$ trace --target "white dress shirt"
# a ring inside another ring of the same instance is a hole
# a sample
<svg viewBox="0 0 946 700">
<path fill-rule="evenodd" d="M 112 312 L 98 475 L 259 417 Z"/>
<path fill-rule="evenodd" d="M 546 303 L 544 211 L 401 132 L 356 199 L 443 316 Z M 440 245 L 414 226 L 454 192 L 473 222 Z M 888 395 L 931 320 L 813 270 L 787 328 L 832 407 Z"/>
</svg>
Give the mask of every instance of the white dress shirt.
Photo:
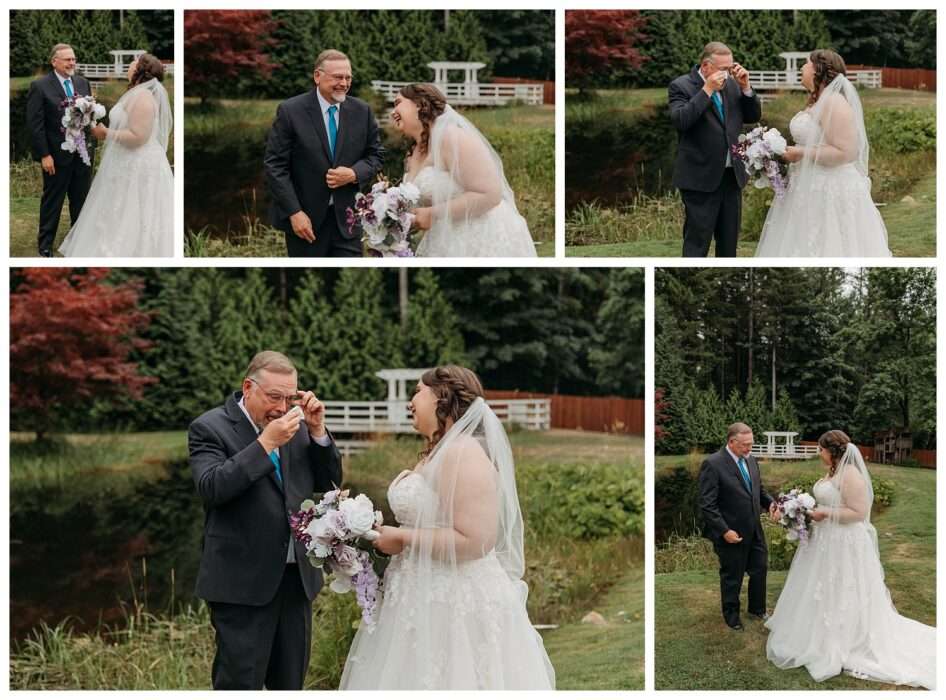
<svg viewBox="0 0 946 700">
<path fill-rule="evenodd" d="M 316 87 L 316 92 L 320 107 L 324 123 L 326 136 L 329 137 L 330 132 L 329 127 L 329 121 L 330 117 L 329 112 L 330 107 L 335 106 L 334 118 L 337 135 L 340 122 L 340 104 L 333 105 L 326 100 Z M 334 196 L 331 195 L 328 203 L 331 207 L 334 202 Z M 330 154 L 333 155 L 330 148 Z M 336 141 L 336 147 L 338 146 Z"/>
<path fill-rule="evenodd" d="M 64 93 L 68 96 L 68 92 L 65 87 L 65 81 L 69 80 L 73 96 L 77 95 L 76 90 L 75 76 L 65 76 L 61 75 L 58 71 L 54 70 L 53 72 L 59 81 L 62 87 Z"/>
</svg>

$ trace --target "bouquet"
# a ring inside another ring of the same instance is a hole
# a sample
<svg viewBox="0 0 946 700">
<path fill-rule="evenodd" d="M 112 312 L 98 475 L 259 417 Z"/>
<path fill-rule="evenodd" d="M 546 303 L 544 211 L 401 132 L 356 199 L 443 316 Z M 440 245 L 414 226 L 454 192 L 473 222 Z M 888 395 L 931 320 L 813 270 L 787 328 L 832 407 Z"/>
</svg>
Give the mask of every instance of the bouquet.
<svg viewBox="0 0 946 700">
<path fill-rule="evenodd" d="M 372 188 L 369 194 L 360 193 L 356 195 L 354 209 L 347 208 L 347 221 L 350 233 L 357 224 L 363 228 L 363 241 L 369 249 L 376 251 L 383 257 L 413 257 L 410 247 L 409 234 L 416 216 L 410 211 L 418 205 L 420 198 L 420 192 L 414 184 L 404 182 L 394 187 L 382 177 Z"/>
<path fill-rule="evenodd" d="M 815 498 L 799 489 L 792 489 L 786 494 L 779 494 L 776 501 L 781 513 L 779 523 L 786 531 L 786 538 L 791 541 L 798 541 L 803 544 L 807 543 L 812 512 L 816 504 Z"/>
<path fill-rule="evenodd" d="M 380 597 L 381 580 L 373 567 L 376 557 L 371 546 L 365 542 L 376 538 L 375 527 L 383 523 L 382 513 L 376 510 L 368 497 L 362 493 L 352 499 L 347 490 L 336 489 L 321 495 L 319 502 L 309 499 L 302 502 L 300 511 L 289 517 L 292 535 L 304 545 L 311 566 L 326 568 L 331 574 L 330 589 L 336 593 L 345 593 L 354 590 L 358 604 L 362 611 L 362 620 L 369 625 L 373 624 Z"/>
<path fill-rule="evenodd" d="M 87 166 L 91 165 L 86 139 L 86 129 L 97 124 L 98 121 L 106 116 L 106 108 L 97 102 L 93 96 L 76 96 L 66 98 L 61 104 L 63 115 L 61 123 L 65 139 L 61 146 L 63 150 L 73 153 L 78 151 L 83 161 Z"/>
<path fill-rule="evenodd" d="M 737 144 L 732 146 L 732 154 L 744 163 L 749 176 L 754 178 L 754 183 L 757 188 L 771 187 L 779 198 L 783 197 L 787 188 L 787 165 L 779 158 L 785 153 L 787 142 L 777 129 L 760 126 L 747 133 L 739 135 Z"/>
</svg>

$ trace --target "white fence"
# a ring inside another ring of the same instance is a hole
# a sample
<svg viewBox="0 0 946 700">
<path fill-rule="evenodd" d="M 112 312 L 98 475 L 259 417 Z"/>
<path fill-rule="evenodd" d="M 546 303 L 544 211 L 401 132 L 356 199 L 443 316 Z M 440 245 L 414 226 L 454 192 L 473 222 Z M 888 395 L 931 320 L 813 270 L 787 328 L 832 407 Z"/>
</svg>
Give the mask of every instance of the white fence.
<svg viewBox="0 0 946 700">
<path fill-rule="evenodd" d="M 772 459 L 794 459 L 805 460 L 818 456 L 818 447 L 814 445 L 797 445 L 793 444 L 789 445 L 781 444 L 776 445 L 762 444 L 753 444 L 751 454 L 756 457 Z"/>
<path fill-rule="evenodd" d="M 805 89 L 801 82 L 801 75 L 799 71 L 750 71 L 750 82 L 753 88 L 759 91 L 790 90 L 801 90 Z M 848 73 L 847 77 L 853 84 L 867 88 L 882 88 L 882 70 L 856 70 Z"/>
<path fill-rule="evenodd" d="M 115 64 L 99 64 L 77 63 L 76 68 L 79 73 L 90 80 L 95 79 L 125 79 L 127 76 L 127 71 L 130 63 L 122 64 L 117 70 Z M 164 66 L 165 74 L 169 76 L 174 76 L 174 64 L 167 62 Z"/>
<path fill-rule="evenodd" d="M 448 102 L 453 105 L 482 106 L 500 106 L 515 102 L 520 102 L 532 105 L 542 105 L 544 87 L 540 84 L 504 84 L 482 83 L 448 83 L 436 85 L 444 93 Z M 372 81 L 372 89 L 384 96 L 387 102 L 392 103 L 402 87 L 407 86 L 409 82 Z"/>
</svg>

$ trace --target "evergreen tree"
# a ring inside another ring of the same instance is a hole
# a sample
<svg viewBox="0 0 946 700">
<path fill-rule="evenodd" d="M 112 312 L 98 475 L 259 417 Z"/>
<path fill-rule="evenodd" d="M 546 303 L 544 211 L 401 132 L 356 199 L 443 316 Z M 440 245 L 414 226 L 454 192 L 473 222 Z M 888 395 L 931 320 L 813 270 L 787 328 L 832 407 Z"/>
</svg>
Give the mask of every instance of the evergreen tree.
<svg viewBox="0 0 946 700">
<path fill-rule="evenodd" d="M 341 396 L 342 385 L 338 377 L 338 368 L 332 364 L 340 326 L 344 321 L 333 312 L 322 270 L 306 269 L 294 292 L 293 299 L 288 311 L 288 353 L 298 370 L 299 387 L 315 391 L 317 395 L 333 398 Z"/>
<path fill-rule="evenodd" d="M 516 10 L 504 9 L 476 12 L 484 34 L 495 75 L 544 80 L 555 80 L 555 12 L 550 10 Z"/>
<path fill-rule="evenodd" d="M 409 309 L 404 331 L 400 336 L 401 352 L 406 367 L 423 368 L 451 364 L 467 364 L 464 354 L 465 349 L 462 334 L 459 329 L 459 319 L 439 287 L 436 275 L 428 268 L 419 268 L 413 276 L 414 288 L 410 296 Z"/>
<path fill-rule="evenodd" d="M 614 268 L 609 273 L 606 293 L 597 316 L 594 343 L 589 352 L 589 363 L 596 373 L 596 379 L 602 391 L 629 397 L 643 396 L 644 369 L 644 270 L 639 268 Z"/>
</svg>

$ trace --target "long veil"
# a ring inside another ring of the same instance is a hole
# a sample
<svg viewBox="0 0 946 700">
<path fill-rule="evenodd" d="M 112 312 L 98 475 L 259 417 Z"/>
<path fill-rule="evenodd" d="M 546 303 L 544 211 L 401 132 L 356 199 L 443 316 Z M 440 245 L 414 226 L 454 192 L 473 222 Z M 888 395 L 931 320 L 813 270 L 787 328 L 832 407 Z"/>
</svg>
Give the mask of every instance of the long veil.
<svg viewBox="0 0 946 700">
<path fill-rule="evenodd" d="M 868 166 L 869 148 L 862 105 L 856 89 L 845 75 L 837 75 L 822 91 L 811 110 L 811 118 L 820 127 L 815 141 L 807 147 L 797 175 L 802 183 L 810 182 L 811 169 L 815 167 L 835 167 L 852 164 L 863 177 L 868 178 Z"/>
<path fill-rule="evenodd" d="M 469 224 L 503 202 L 508 203 L 516 213 L 514 194 L 505 176 L 501 159 L 485 137 L 469 120 L 447 105 L 444 112 L 436 119 L 430 133 L 429 154 L 435 166 L 449 173 L 459 191 L 439 189 L 433 194 L 433 219 L 450 231 Z"/>
</svg>

